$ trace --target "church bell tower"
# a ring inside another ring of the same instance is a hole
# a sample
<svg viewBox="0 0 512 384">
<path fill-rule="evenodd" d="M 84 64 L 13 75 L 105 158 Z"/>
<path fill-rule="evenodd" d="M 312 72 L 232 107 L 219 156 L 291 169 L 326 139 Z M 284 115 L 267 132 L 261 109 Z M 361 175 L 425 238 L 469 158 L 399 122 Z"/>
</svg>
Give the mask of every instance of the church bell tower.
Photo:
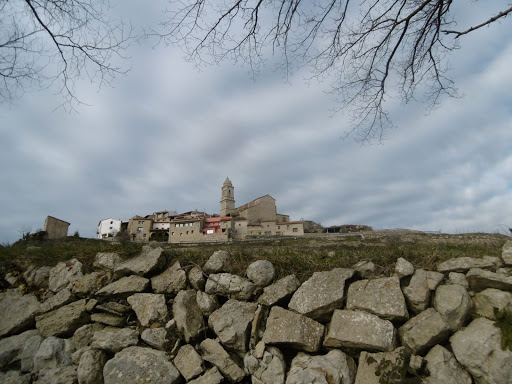
<svg viewBox="0 0 512 384">
<path fill-rule="evenodd" d="M 233 211 L 234 213 L 235 207 L 234 188 L 231 182 L 228 177 L 227 177 L 222 187 L 221 208 L 220 213 L 221 217 L 230 216 Z"/>
</svg>

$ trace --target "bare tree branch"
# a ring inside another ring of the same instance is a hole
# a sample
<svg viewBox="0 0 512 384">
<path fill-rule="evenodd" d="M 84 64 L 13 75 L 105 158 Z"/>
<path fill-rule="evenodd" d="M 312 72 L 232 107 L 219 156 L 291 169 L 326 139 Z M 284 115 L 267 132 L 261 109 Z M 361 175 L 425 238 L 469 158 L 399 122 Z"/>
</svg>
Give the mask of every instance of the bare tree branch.
<svg viewBox="0 0 512 384">
<path fill-rule="evenodd" d="M 300 67 L 307 66 L 312 71 L 309 80 L 328 80 L 331 84 L 328 91 L 337 96 L 338 104 L 335 110 L 349 113 L 353 124 L 347 133 L 362 141 L 380 140 L 386 128 L 393 124 L 385 108 L 386 99 L 399 96 L 405 104 L 421 95 L 428 108 L 435 107 L 443 95 L 457 97 L 457 91 L 452 80 L 447 75 L 449 68 L 446 58 L 452 51 L 459 48 L 457 38 L 507 16 L 512 8 L 502 12 L 483 23 L 460 32 L 452 31 L 456 21 L 453 11 L 453 0 L 364 0 L 360 3 L 352 0 L 227 0 L 219 2 L 212 0 L 170 0 L 171 5 L 167 20 L 157 29 L 150 30 L 147 36 L 156 37 L 168 44 L 179 46 L 187 52 L 189 60 L 197 65 L 216 63 L 226 59 L 245 62 L 256 73 L 266 54 L 283 56 L 280 68 L 286 78 Z"/>
</svg>

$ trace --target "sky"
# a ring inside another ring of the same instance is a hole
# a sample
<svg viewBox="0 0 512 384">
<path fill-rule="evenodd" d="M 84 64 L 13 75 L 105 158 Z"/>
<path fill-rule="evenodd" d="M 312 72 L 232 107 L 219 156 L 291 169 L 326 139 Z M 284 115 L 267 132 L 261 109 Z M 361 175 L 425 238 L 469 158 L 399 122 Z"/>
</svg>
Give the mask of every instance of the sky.
<svg viewBox="0 0 512 384">
<path fill-rule="evenodd" d="M 304 82 L 300 71 L 286 82 L 270 65 L 253 80 L 246 69 L 231 62 L 199 69 L 184 60 L 184 53 L 177 48 L 143 42 L 129 49 L 131 72 L 116 79 L 112 88 L 97 89 L 84 81 L 78 83 L 79 96 L 87 103 L 71 113 L 53 108 L 61 102 L 52 90 L 27 93 L 12 105 L 0 104 L 0 213 L 0 243 L 12 243 L 21 237 L 21 231 L 42 229 L 47 214 L 70 222 L 69 235 L 78 230 L 81 237 L 95 237 L 99 220 L 110 217 L 125 220 L 163 210 L 220 212 L 221 185 L 228 176 L 233 183 L 237 207 L 267 193 L 275 198 L 279 213 L 288 214 L 292 220 L 313 220 L 323 225 L 362 224 L 378 229 L 402 228 L 450 233 L 497 232 L 508 234 L 512 220 L 512 21 L 507 19 L 472 34 L 462 41 L 460 50 L 451 56 L 452 76 L 463 97 L 459 99 L 443 98 L 441 106 L 427 115 L 421 103 L 404 105 L 397 101 L 388 104 L 396 128 L 386 132 L 384 141 L 363 145 L 352 138 L 342 139 L 351 124 L 342 112 L 332 116 L 333 101 L 322 84 Z M 124 1 L 123 15 L 146 23 L 158 18 L 167 2 Z M 481 11 L 472 3 L 461 11 L 467 23 L 481 19 Z"/>
</svg>

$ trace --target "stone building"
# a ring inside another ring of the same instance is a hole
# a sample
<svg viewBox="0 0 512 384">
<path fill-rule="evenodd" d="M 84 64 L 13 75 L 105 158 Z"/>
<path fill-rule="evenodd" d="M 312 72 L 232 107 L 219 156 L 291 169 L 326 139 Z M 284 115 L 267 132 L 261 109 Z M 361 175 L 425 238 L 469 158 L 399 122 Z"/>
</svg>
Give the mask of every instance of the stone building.
<svg viewBox="0 0 512 384">
<path fill-rule="evenodd" d="M 97 235 L 98 239 L 102 239 L 115 237 L 121 230 L 121 224 L 122 224 L 121 220 L 112 218 L 107 218 L 109 219 L 104 219 L 99 222 L 98 226 Z"/>
<path fill-rule="evenodd" d="M 47 216 L 44 225 L 44 231 L 46 231 L 48 239 L 54 239 L 67 237 L 68 232 L 68 228 L 70 223 L 57 218 L 51 216 Z"/>
</svg>

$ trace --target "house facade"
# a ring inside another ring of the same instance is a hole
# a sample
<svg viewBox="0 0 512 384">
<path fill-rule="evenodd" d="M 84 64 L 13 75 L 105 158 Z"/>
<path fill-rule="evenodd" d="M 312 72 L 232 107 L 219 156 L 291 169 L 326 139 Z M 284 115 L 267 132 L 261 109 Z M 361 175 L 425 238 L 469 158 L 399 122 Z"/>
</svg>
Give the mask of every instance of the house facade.
<svg viewBox="0 0 512 384">
<path fill-rule="evenodd" d="M 121 227 L 122 221 L 118 219 L 108 218 L 109 219 L 104 219 L 100 221 L 98 225 L 97 236 L 98 239 L 102 239 L 115 237 L 121 231 Z"/>
<path fill-rule="evenodd" d="M 70 223 L 52 216 L 47 216 L 44 225 L 44 229 L 47 233 L 48 239 L 55 239 L 67 237 L 69 227 Z"/>
</svg>

